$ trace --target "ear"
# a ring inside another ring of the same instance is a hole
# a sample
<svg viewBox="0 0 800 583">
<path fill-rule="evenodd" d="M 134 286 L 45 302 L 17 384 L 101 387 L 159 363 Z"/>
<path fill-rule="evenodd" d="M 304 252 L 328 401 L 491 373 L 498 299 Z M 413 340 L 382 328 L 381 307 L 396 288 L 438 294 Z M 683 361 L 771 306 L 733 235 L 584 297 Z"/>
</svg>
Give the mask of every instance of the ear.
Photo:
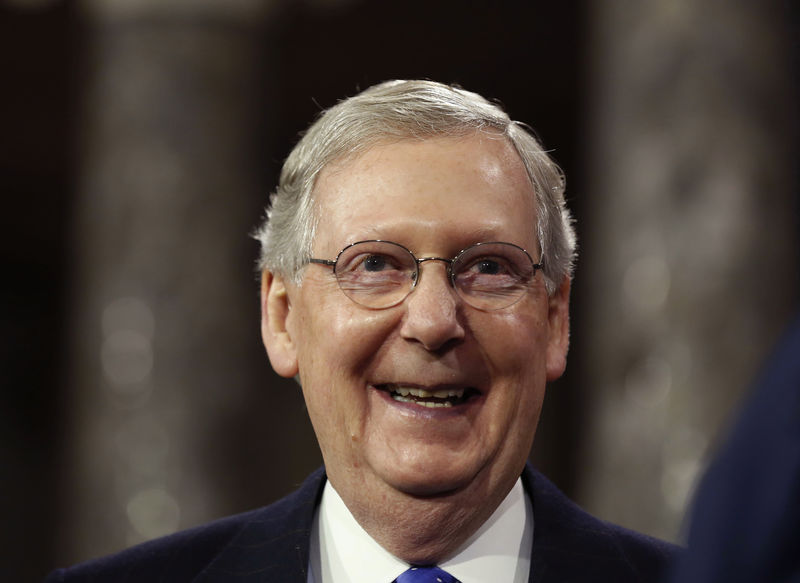
<svg viewBox="0 0 800 583">
<path fill-rule="evenodd" d="M 287 327 L 287 322 L 290 316 L 291 307 L 284 279 L 264 269 L 262 273 L 261 298 L 261 329 L 262 339 L 272 366 L 277 373 L 284 377 L 294 377 L 298 372 L 298 365 L 296 347 Z"/>
<path fill-rule="evenodd" d="M 569 343 L 569 299 L 571 282 L 569 277 L 564 277 L 562 282 L 549 299 L 548 324 L 548 341 L 546 358 L 547 380 L 552 381 L 560 377 L 564 372 L 566 365 L 566 359 Z"/>
</svg>

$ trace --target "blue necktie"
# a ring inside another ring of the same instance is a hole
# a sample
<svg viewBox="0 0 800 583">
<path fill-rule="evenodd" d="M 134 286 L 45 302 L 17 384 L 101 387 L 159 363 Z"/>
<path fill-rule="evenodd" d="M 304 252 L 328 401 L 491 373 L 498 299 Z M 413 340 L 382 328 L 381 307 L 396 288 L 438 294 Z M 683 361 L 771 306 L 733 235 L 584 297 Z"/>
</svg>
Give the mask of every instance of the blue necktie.
<svg viewBox="0 0 800 583">
<path fill-rule="evenodd" d="M 457 579 L 445 571 L 435 566 L 414 566 L 409 569 L 396 578 L 395 583 L 460 583 Z"/>
</svg>

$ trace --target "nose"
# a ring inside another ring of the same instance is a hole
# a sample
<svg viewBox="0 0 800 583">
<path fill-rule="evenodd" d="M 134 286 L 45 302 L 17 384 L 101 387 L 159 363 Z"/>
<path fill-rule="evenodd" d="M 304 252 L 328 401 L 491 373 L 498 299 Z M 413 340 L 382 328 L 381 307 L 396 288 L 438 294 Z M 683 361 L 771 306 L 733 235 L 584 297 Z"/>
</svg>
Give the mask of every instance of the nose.
<svg viewBox="0 0 800 583">
<path fill-rule="evenodd" d="M 452 287 L 447 276 L 447 264 L 432 261 L 429 265 L 427 272 L 424 277 L 420 271 L 420 278 L 415 288 L 405 301 L 406 312 L 401 328 L 401 336 L 406 340 L 418 342 L 428 351 L 440 350 L 449 344 L 463 339 L 465 333 L 463 325 L 459 320 L 459 312 L 458 307 L 460 300 L 456 292 Z"/>
</svg>

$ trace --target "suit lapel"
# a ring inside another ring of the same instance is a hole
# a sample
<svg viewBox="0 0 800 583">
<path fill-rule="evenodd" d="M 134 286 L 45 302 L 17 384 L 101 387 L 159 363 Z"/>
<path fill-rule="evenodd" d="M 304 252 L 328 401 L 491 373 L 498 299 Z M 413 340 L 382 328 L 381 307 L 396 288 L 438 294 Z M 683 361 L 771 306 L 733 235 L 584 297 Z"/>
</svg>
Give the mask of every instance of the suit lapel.
<svg viewBox="0 0 800 583">
<path fill-rule="evenodd" d="M 522 475 L 523 484 L 532 501 L 534 520 L 534 534 L 529 583 L 556 583 L 604 581 L 631 581 L 632 567 L 625 558 L 610 527 L 579 508 L 542 475 L 527 465 Z M 253 514 L 236 535 L 215 557 L 192 583 L 307 583 L 310 539 L 313 519 L 326 479 L 324 468 L 320 468 L 305 481 L 299 490 L 278 502 Z"/>
<path fill-rule="evenodd" d="M 633 569 L 622 553 L 610 526 L 591 516 L 570 500 L 547 479 L 528 465 L 522 475 L 524 485 L 532 499 L 534 522 L 534 536 L 529 583 L 555 583 L 626 582 L 632 580 Z"/>
<path fill-rule="evenodd" d="M 236 536 L 209 564 L 209 565 L 192 583 L 306 583 L 309 557 L 309 544 L 314 513 L 325 482 L 324 469 L 320 468 L 305 481 L 299 490 L 278 502 L 258 512 L 247 522 Z"/>
</svg>

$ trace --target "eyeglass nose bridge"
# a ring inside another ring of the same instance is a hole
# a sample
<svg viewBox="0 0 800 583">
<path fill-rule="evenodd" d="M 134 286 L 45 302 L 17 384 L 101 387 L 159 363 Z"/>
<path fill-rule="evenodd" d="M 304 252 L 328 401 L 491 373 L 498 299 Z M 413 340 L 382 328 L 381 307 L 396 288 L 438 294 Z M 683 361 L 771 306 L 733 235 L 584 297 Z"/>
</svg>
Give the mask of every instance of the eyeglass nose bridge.
<svg viewBox="0 0 800 583">
<path fill-rule="evenodd" d="M 452 270 L 452 265 L 455 259 L 453 258 L 436 257 L 436 256 L 417 258 L 412 255 L 413 256 L 417 266 L 415 277 L 413 283 L 412 290 L 416 287 L 419 280 L 421 272 L 420 267 L 422 263 L 430 261 L 440 261 L 447 264 L 447 278 L 451 286 L 455 289 L 455 283 Z"/>
</svg>

